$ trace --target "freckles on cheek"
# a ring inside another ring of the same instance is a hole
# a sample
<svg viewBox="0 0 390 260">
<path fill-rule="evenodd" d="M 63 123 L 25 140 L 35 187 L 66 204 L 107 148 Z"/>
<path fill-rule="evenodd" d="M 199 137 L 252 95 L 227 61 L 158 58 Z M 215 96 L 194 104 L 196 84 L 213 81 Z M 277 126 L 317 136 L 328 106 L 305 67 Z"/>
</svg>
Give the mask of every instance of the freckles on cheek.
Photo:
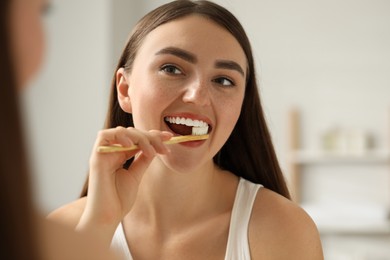
<svg viewBox="0 0 390 260">
<path fill-rule="evenodd" d="M 152 86 L 152 87 L 145 88 L 142 95 L 145 100 L 148 100 L 148 102 L 152 102 L 156 103 L 160 101 L 160 100 L 164 100 L 170 97 L 169 92 L 169 91 L 164 90 L 164 88 L 156 86 Z"/>
<path fill-rule="evenodd" d="M 155 98 L 159 100 L 170 100 L 175 97 L 179 95 L 180 90 L 179 89 L 172 86 L 162 85 L 158 85 L 160 86 L 155 86 L 153 90 Z"/>
<path fill-rule="evenodd" d="M 164 88 L 151 84 L 147 84 L 145 85 L 137 85 L 137 90 L 131 94 L 132 102 L 134 106 L 133 108 L 144 113 L 147 112 L 148 114 L 155 113 L 160 110 L 162 106 L 167 103 L 167 100 L 170 100 L 170 96 L 168 92 L 163 90 Z"/>
<path fill-rule="evenodd" d="M 236 124 L 240 115 L 241 111 L 241 107 L 242 103 L 240 102 L 235 102 L 229 101 L 231 102 L 224 102 L 219 106 L 219 110 L 217 113 L 219 119 L 218 121 L 223 124 L 223 128 L 229 132 L 232 131 Z"/>
<path fill-rule="evenodd" d="M 236 99 L 225 100 L 225 102 L 223 102 L 222 107 L 230 112 L 231 116 L 237 115 L 237 117 L 238 117 L 241 111 L 242 106 L 243 102 L 243 99 L 241 98 L 234 98 Z"/>
</svg>

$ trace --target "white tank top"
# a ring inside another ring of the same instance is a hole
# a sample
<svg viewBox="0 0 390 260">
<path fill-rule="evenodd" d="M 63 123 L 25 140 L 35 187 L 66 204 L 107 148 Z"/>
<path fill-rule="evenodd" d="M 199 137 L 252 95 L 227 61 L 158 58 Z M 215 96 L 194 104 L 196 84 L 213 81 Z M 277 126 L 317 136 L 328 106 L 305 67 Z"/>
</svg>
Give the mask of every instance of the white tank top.
<svg viewBox="0 0 390 260">
<path fill-rule="evenodd" d="M 258 189 L 263 185 L 255 184 L 242 178 L 240 178 L 239 184 L 237 189 L 234 203 L 231 216 L 228 239 L 225 256 L 224 260 L 251 260 L 248 237 L 248 228 L 253 205 Z M 133 260 L 127 242 L 121 222 L 115 232 L 111 245 L 112 249 L 123 255 L 124 260 Z"/>
</svg>

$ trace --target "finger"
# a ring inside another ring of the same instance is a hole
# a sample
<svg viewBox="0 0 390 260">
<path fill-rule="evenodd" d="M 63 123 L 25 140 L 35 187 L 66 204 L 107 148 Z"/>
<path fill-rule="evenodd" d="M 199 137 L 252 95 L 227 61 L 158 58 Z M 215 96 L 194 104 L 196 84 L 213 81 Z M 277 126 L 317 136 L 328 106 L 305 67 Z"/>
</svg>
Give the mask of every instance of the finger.
<svg viewBox="0 0 390 260">
<path fill-rule="evenodd" d="M 165 141 L 170 140 L 173 136 L 173 134 L 169 132 L 165 131 L 154 130 L 150 130 L 147 135 L 151 135 L 147 138 L 149 138 L 150 145 L 152 145 L 155 151 L 152 155 L 150 154 L 145 156 L 152 157 L 154 157 L 155 153 L 156 152 L 160 154 L 166 154 L 170 152 L 170 151 L 166 144 L 162 143 Z M 125 159 L 124 164 L 128 159 L 132 158 L 135 154 L 139 153 L 142 149 L 138 149 L 134 150 L 125 152 L 126 156 L 126 161 Z"/>
<path fill-rule="evenodd" d="M 115 128 L 107 129 L 99 131 L 97 138 L 95 142 L 94 151 L 90 159 L 90 165 L 91 169 L 95 169 L 97 171 L 105 171 L 112 172 L 123 167 L 123 165 L 128 159 L 133 157 L 138 151 L 133 151 L 126 153 L 113 153 L 107 154 L 96 152 L 98 146 L 103 145 L 111 145 L 118 144 L 122 146 L 129 146 L 133 145 L 132 136 L 132 131 L 129 133 L 129 130 L 123 127 L 117 127 Z"/>
<path fill-rule="evenodd" d="M 163 141 L 168 140 L 174 135 L 170 132 L 157 130 L 143 131 L 139 130 L 132 127 L 127 128 L 121 127 L 115 127 L 117 128 L 108 129 L 100 131 L 96 142 L 96 146 L 101 145 L 113 145 L 117 144 L 128 147 L 135 144 L 139 147 L 139 149 L 130 153 L 126 153 L 126 158 L 130 158 L 136 154 L 140 149 L 144 152 L 146 156 L 153 157 L 157 154 L 155 153 L 165 154 L 169 152 L 169 150 L 163 142 Z"/>
<path fill-rule="evenodd" d="M 147 131 L 143 131 L 137 130 L 133 137 L 133 142 L 139 146 L 140 150 L 144 152 L 145 156 L 154 157 L 157 153 L 164 154 L 169 152 L 169 150 L 163 142 L 163 141 L 168 140 L 173 136 L 173 134 L 165 131 L 153 130 Z M 133 130 L 135 129 L 130 129 Z"/>
<path fill-rule="evenodd" d="M 170 150 L 169 149 L 166 144 L 162 143 L 172 138 L 173 136 L 173 134 L 172 133 L 163 131 L 163 132 L 155 130 L 150 130 L 149 133 L 151 137 L 150 138 L 150 142 L 151 144 L 154 148 L 156 152 L 160 154 L 164 154 L 169 153 Z"/>
<path fill-rule="evenodd" d="M 119 144 L 123 146 L 131 146 L 133 143 L 129 137 L 128 135 L 128 131 L 126 128 L 122 127 L 117 127 L 115 128 L 107 129 L 99 131 L 98 136 L 96 141 L 96 145 L 108 145 Z"/>
<path fill-rule="evenodd" d="M 150 140 L 152 138 L 145 133 L 138 132 L 140 133 L 135 134 L 134 137 L 133 142 L 138 146 L 140 151 L 142 151 L 145 156 L 149 157 L 153 157 L 156 155 L 156 151 L 153 146 L 152 147 Z"/>
</svg>

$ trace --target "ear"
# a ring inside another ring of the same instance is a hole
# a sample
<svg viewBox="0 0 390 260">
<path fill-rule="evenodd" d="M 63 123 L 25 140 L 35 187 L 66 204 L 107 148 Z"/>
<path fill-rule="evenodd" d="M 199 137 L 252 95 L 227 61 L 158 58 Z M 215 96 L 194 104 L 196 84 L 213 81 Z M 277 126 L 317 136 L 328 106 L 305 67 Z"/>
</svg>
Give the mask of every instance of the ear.
<svg viewBox="0 0 390 260">
<path fill-rule="evenodd" d="M 131 101 L 129 93 L 129 84 L 127 76 L 125 71 L 124 68 L 120 68 L 116 73 L 116 80 L 117 96 L 119 104 L 123 111 L 130 113 L 132 112 L 131 105 Z"/>
</svg>

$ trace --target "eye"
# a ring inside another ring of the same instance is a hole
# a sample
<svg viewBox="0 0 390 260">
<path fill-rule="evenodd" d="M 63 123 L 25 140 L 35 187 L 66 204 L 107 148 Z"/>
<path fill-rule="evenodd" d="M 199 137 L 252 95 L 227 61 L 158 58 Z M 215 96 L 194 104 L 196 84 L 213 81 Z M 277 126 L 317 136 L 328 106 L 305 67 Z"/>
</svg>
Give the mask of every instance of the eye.
<svg viewBox="0 0 390 260">
<path fill-rule="evenodd" d="M 212 81 L 223 86 L 227 87 L 231 87 L 235 86 L 234 82 L 231 80 L 225 77 L 220 77 L 215 79 Z"/>
<path fill-rule="evenodd" d="M 174 65 L 168 64 L 163 66 L 162 66 L 160 70 L 160 71 L 164 72 L 168 74 L 172 74 L 177 75 L 183 74 L 181 70 Z"/>
</svg>

